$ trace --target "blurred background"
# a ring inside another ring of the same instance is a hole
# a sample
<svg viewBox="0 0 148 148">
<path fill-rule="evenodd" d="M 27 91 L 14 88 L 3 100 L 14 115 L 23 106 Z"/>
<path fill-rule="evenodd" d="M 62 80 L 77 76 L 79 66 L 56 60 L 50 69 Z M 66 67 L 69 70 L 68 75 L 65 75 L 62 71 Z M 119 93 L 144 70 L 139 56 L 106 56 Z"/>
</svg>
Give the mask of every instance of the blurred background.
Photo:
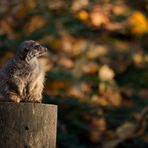
<svg viewBox="0 0 148 148">
<path fill-rule="evenodd" d="M 59 109 L 58 114 L 57 148 L 144 148 L 148 147 L 148 56 L 148 0 L 138 0 L 134 1 L 128 0 L 52 0 L 0 0 L 0 65 L 2 66 L 6 61 L 14 56 L 17 47 L 22 41 L 31 39 L 36 41 L 49 48 L 49 55 L 40 58 L 40 62 L 47 71 L 43 103 L 57 104 Z"/>
</svg>

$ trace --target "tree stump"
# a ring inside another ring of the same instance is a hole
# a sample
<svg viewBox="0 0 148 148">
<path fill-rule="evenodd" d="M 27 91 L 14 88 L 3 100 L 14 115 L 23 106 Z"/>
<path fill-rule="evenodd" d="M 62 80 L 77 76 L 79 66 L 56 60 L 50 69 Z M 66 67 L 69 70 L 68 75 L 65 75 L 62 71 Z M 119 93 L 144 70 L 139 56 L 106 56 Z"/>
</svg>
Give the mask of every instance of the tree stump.
<svg viewBox="0 0 148 148">
<path fill-rule="evenodd" d="M 57 107 L 56 105 L 52 105 L 36 103 L 6 103 L 2 102 L 1 104 L 0 102 L 0 148 L 55 148 L 56 146 L 56 136 L 57 116 Z"/>
</svg>

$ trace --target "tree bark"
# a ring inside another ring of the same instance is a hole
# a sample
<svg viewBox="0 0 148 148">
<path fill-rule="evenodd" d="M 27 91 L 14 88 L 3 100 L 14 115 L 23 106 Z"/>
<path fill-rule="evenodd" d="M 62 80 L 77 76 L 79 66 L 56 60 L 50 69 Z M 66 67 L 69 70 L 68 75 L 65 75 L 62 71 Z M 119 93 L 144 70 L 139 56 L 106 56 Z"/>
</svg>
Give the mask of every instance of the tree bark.
<svg viewBox="0 0 148 148">
<path fill-rule="evenodd" d="M 0 148 L 56 148 L 56 136 L 57 116 L 57 107 L 56 105 L 52 105 L 36 103 L 2 103 L 4 102 L 0 103 Z"/>
</svg>

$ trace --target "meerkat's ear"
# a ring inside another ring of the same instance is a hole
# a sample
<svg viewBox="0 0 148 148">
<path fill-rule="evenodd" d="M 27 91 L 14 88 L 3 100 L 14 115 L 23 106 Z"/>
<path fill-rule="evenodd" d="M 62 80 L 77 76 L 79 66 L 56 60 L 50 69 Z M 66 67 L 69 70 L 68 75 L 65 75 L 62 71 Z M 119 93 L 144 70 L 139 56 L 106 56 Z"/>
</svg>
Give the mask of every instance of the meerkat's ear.
<svg viewBox="0 0 148 148">
<path fill-rule="evenodd" d="M 30 56 L 28 54 L 25 59 L 25 60 L 28 64 L 31 60 Z"/>
<path fill-rule="evenodd" d="M 25 58 L 25 60 L 28 64 L 30 62 L 33 57 L 32 54 L 28 53 Z"/>
<path fill-rule="evenodd" d="M 31 51 L 27 53 L 29 54 L 26 55 L 25 61 L 28 63 L 36 56 L 35 52 L 36 53 L 35 51 Z"/>
</svg>

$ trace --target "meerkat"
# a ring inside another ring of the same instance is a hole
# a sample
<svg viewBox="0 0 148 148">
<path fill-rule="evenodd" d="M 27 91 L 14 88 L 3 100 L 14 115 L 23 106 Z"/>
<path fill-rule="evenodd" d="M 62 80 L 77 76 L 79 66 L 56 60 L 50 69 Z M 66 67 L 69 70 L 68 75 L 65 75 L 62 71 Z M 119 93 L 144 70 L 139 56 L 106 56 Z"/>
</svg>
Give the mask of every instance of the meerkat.
<svg viewBox="0 0 148 148">
<path fill-rule="evenodd" d="M 42 100 L 42 95 L 44 84 L 45 75 L 46 71 L 39 62 L 39 57 L 46 53 L 47 53 L 47 48 L 46 48 L 42 46 L 38 43 L 32 40 L 28 40 L 21 43 L 17 50 L 16 55 L 5 64 L 0 71 L 0 93 L 2 97 L 0 101 L 23 102 L 41 102 Z"/>
</svg>

